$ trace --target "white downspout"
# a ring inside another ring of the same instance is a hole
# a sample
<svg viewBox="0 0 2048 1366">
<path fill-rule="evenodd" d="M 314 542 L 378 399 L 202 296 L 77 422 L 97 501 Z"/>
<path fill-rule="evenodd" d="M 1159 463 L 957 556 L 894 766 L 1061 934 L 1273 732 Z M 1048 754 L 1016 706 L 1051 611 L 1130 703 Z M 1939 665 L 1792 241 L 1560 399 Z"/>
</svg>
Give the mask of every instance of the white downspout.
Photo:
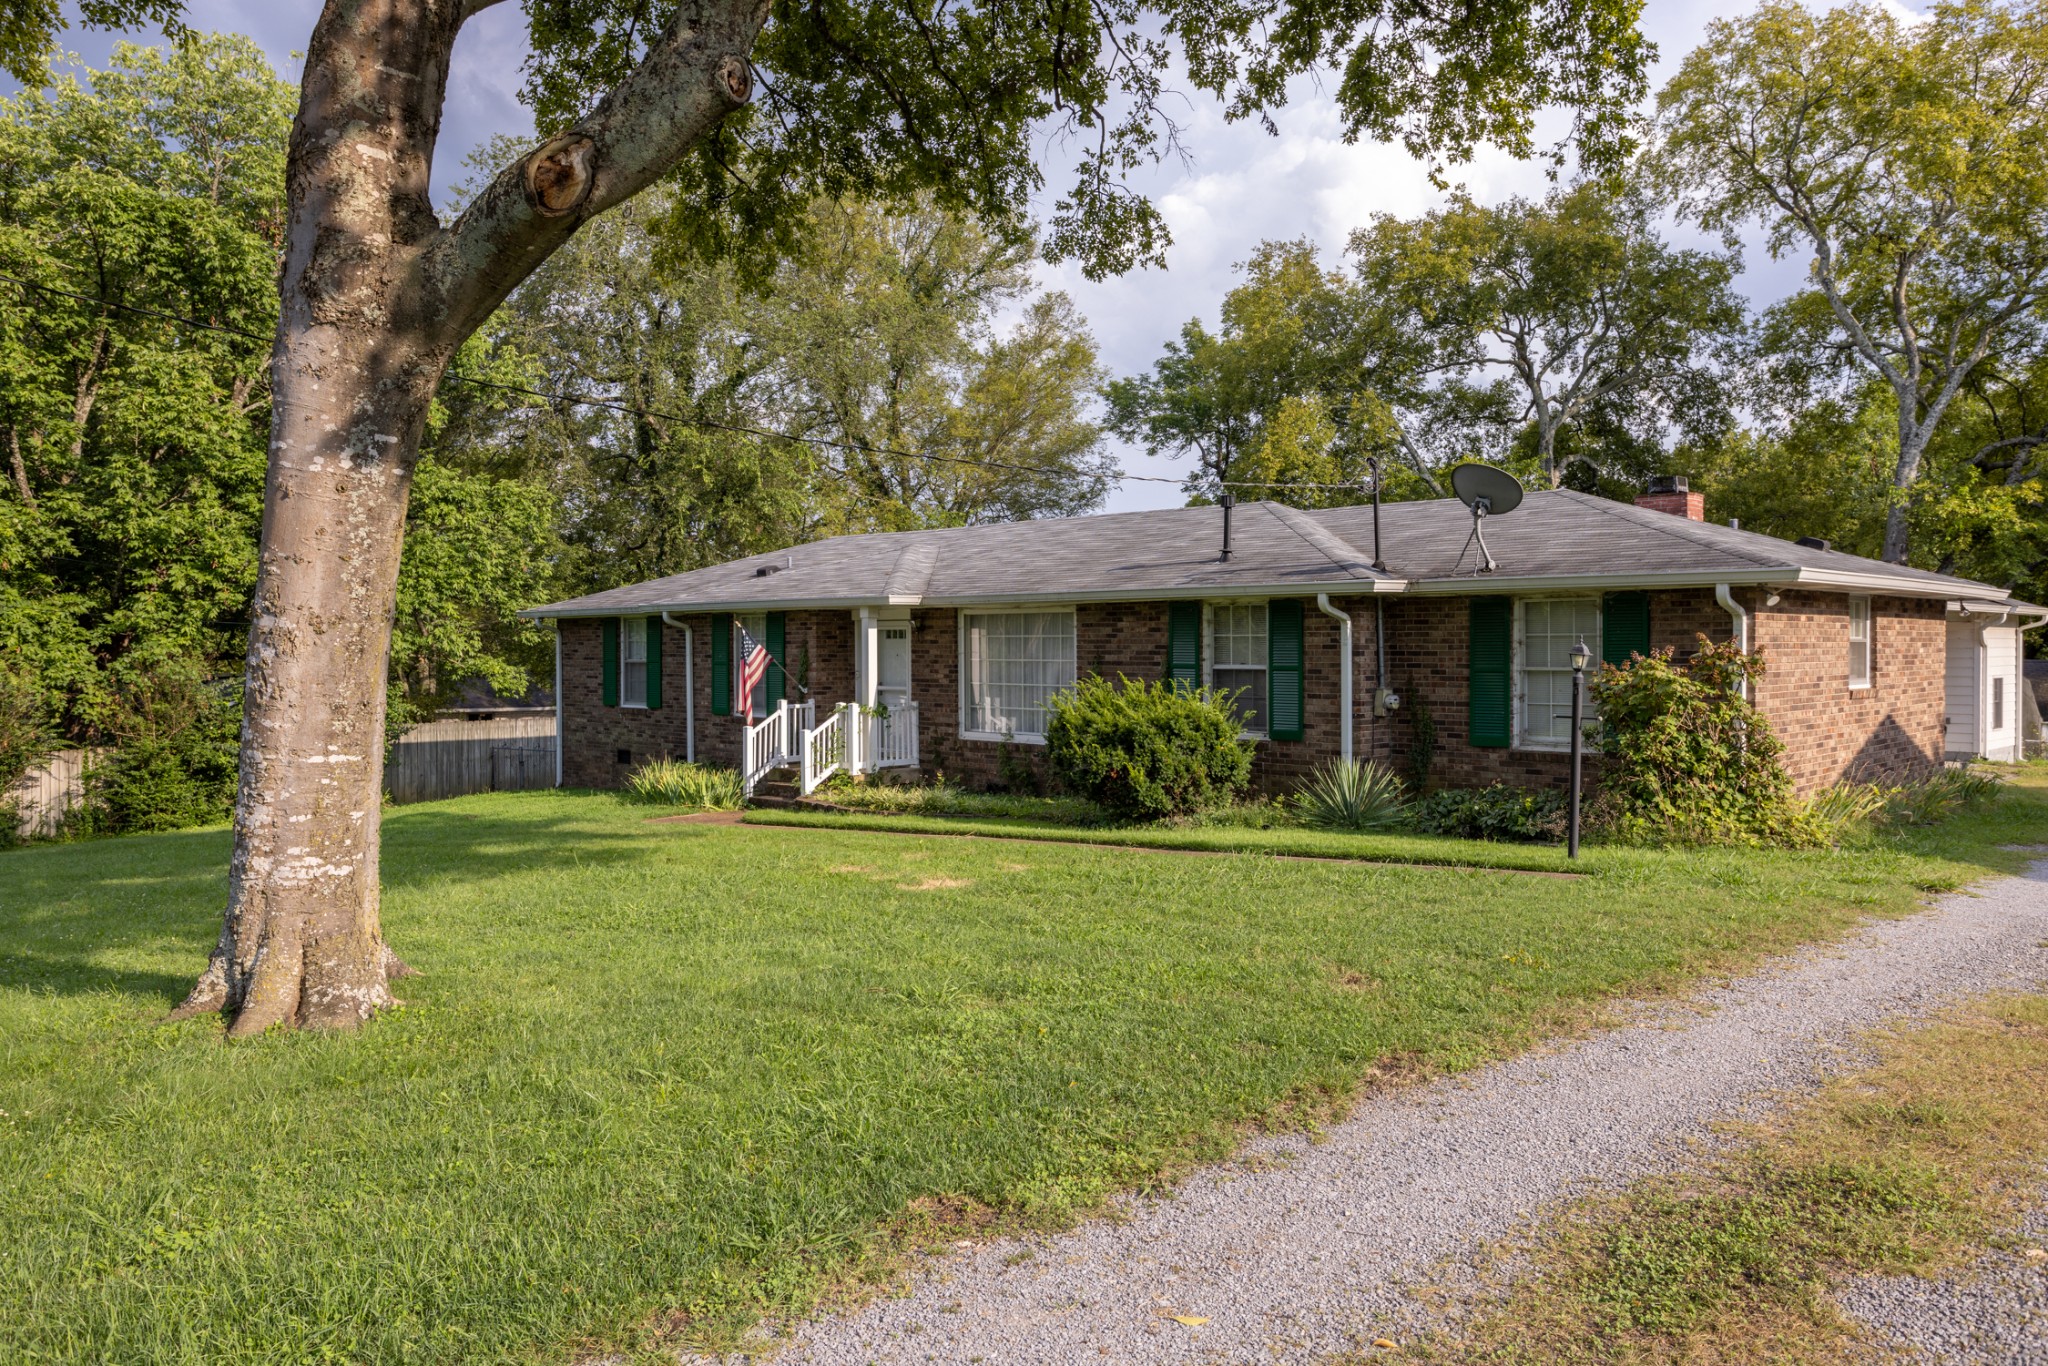
<svg viewBox="0 0 2048 1366">
<path fill-rule="evenodd" d="M 1355 720 L 1353 704 L 1353 647 L 1352 620 L 1349 614 L 1334 608 L 1326 591 L 1317 594 L 1317 605 L 1324 614 L 1340 622 L 1341 680 L 1340 684 L 1341 746 L 1341 758 L 1348 762 L 1354 758 L 1354 740 Z"/>
<path fill-rule="evenodd" d="M 661 613 L 661 619 L 665 624 L 681 627 L 685 639 L 685 762 L 695 764 L 694 696 L 694 634 L 692 626 L 685 622 L 676 622 L 668 611 Z"/>
<path fill-rule="evenodd" d="M 563 786 L 565 741 L 563 719 L 564 714 L 562 684 L 562 656 L 559 617 L 553 621 L 554 635 L 554 695 L 555 699 L 556 743 L 554 785 L 557 789 Z"/>
<path fill-rule="evenodd" d="M 1733 597 L 1729 583 L 1717 583 L 1715 587 L 1715 600 L 1732 618 L 1734 640 L 1739 649 L 1746 654 L 1750 652 L 1750 613 Z M 1751 700 L 1749 683 L 1745 679 L 1739 689 L 1745 700 Z"/>
</svg>

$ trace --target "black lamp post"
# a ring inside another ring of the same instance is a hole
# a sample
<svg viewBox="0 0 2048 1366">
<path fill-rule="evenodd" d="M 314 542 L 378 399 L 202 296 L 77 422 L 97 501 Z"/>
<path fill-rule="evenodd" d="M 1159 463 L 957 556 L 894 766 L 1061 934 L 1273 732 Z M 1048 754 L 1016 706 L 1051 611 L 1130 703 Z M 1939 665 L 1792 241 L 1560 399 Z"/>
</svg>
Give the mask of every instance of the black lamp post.
<svg viewBox="0 0 2048 1366">
<path fill-rule="evenodd" d="M 1585 690 L 1585 673 L 1592 656 L 1591 650 L 1581 638 L 1570 652 L 1573 686 L 1571 712 L 1569 811 L 1568 816 L 1568 858 L 1578 857 L 1580 839 L 1580 814 L 1582 783 L 1583 722 Z"/>
</svg>

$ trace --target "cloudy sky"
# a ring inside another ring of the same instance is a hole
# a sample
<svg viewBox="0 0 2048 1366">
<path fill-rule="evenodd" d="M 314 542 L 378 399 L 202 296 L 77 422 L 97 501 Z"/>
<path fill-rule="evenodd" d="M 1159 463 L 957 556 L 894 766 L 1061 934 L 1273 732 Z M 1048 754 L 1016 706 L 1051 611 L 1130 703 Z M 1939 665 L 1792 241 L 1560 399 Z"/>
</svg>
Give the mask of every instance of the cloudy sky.
<svg viewBox="0 0 2048 1366">
<path fill-rule="evenodd" d="M 1413 216 L 1441 202 L 1422 168 L 1397 147 L 1344 143 L 1333 101 L 1303 82 L 1273 136 L 1250 124 L 1226 124 L 1213 104 L 1197 98 L 1185 117 L 1190 163 L 1166 162 L 1135 182 L 1161 206 L 1174 238 L 1166 267 L 1094 284 L 1069 267 L 1042 267 L 1045 283 L 1072 293 L 1093 327 L 1106 365 L 1118 375 L 1145 370 L 1191 315 L 1214 320 L 1221 297 L 1234 281 L 1235 269 L 1263 239 L 1310 237 L 1334 260 L 1351 230 L 1377 211 Z M 529 134 L 532 122 L 516 97 L 523 50 L 523 17 L 517 5 L 502 5 L 474 19 L 458 40 L 435 182 L 438 191 L 463 178 L 462 160 L 470 149 L 500 133 Z M 251 34 L 289 78 L 298 75 L 292 53 L 303 48 L 318 7 L 317 0 L 187 0 L 194 26 Z M 1732 7 L 1698 0 L 1660 0 L 1646 7 L 1645 28 L 1661 52 L 1653 88 L 1701 38 L 1710 19 Z M 1450 172 L 1484 202 L 1544 192 L 1544 169 L 1484 149 L 1473 162 Z M 1797 285 L 1803 261 L 1773 262 L 1752 247 L 1744 285 L 1754 303 L 1768 303 Z M 1175 485 L 1132 482 L 1110 499 L 1114 509 L 1178 504 Z M 112 38 L 73 29 L 66 44 L 95 64 L 104 59 Z M 1180 475 L 1182 466 L 1125 450 L 1124 465 L 1134 473 Z M 1056 195 L 1062 187 L 1056 148 L 1048 168 L 1048 190 Z"/>
</svg>

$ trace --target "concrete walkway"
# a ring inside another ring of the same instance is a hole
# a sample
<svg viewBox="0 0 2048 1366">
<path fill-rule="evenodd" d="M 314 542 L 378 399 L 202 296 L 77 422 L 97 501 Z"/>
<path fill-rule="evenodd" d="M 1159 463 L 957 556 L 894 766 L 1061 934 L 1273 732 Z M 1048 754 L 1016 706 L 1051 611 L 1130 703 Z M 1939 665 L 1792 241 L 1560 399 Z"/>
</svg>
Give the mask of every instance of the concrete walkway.
<svg viewBox="0 0 2048 1366">
<path fill-rule="evenodd" d="M 1025 1363 L 1313 1362 L 1385 1335 L 1402 1337 L 1416 1310 L 1404 1289 L 1470 1257 L 1544 1207 L 1592 1188 L 1624 1182 L 1683 1162 L 1716 1121 L 1758 1113 L 1776 1093 L 1808 1090 L 1859 1061 L 1855 1036 L 1873 1027 L 1925 1014 L 1965 995 L 2048 983 L 2048 859 L 2026 874 L 1944 897 L 1920 915 L 1872 926 L 1840 945 L 1797 953 L 1752 976 L 1702 991 L 1687 1004 L 1645 1009 L 1628 1025 L 1568 1046 L 1367 1101 L 1317 1144 L 1296 1136 L 1253 1142 L 1237 1161 L 1191 1178 L 1173 1198 L 1126 1202 L 1115 1214 L 1054 1238 L 982 1244 L 941 1260 L 917 1275 L 909 1295 L 797 1327 L 786 1341 L 763 1340 L 778 1363 L 958 1362 Z"/>
</svg>

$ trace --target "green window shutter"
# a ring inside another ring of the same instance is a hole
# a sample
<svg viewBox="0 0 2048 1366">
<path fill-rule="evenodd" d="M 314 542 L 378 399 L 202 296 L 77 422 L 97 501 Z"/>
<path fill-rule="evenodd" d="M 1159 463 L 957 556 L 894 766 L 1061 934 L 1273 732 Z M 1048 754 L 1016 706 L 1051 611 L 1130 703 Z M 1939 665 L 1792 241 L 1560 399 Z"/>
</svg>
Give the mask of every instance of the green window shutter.
<svg viewBox="0 0 2048 1366">
<path fill-rule="evenodd" d="M 711 648 L 711 703 L 713 715 L 723 716 L 731 714 L 732 708 L 732 628 L 730 614 L 712 614 L 710 626 Z"/>
<path fill-rule="evenodd" d="M 1169 611 L 1169 635 L 1167 655 L 1167 677 L 1169 681 L 1183 683 L 1192 688 L 1200 685 L 1199 650 L 1202 614 L 1200 602 L 1172 602 Z"/>
<path fill-rule="evenodd" d="M 1269 605 L 1268 736 L 1276 740 L 1299 740 L 1303 738 L 1303 644 L 1304 622 L 1303 605 L 1299 600 L 1275 601 Z"/>
<path fill-rule="evenodd" d="M 785 656 L 786 628 L 786 614 L 781 612 L 766 613 L 766 646 L 771 658 L 766 683 L 766 701 L 770 707 L 787 696 L 787 683 L 782 662 Z"/>
<path fill-rule="evenodd" d="M 617 707 L 619 702 L 620 646 L 620 618 L 604 618 L 601 622 L 601 700 L 604 707 Z"/>
<path fill-rule="evenodd" d="M 664 623 L 658 615 L 647 619 L 646 706 L 650 709 L 659 709 L 662 705 L 662 640 Z"/>
<path fill-rule="evenodd" d="M 1606 593 L 1602 605 L 1601 636 L 1602 662 L 1624 668 L 1633 655 L 1649 656 L 1651 650 L 1649 593 L 1643 591 Z"/>
<path fill-rule="evenodd" d="M 1512 733 L 1512 600 L 1505 597 L 1474 597 L 1469 605 L 1469 741 L 1476 747 L 1509 747 Z"/>
</svg>

